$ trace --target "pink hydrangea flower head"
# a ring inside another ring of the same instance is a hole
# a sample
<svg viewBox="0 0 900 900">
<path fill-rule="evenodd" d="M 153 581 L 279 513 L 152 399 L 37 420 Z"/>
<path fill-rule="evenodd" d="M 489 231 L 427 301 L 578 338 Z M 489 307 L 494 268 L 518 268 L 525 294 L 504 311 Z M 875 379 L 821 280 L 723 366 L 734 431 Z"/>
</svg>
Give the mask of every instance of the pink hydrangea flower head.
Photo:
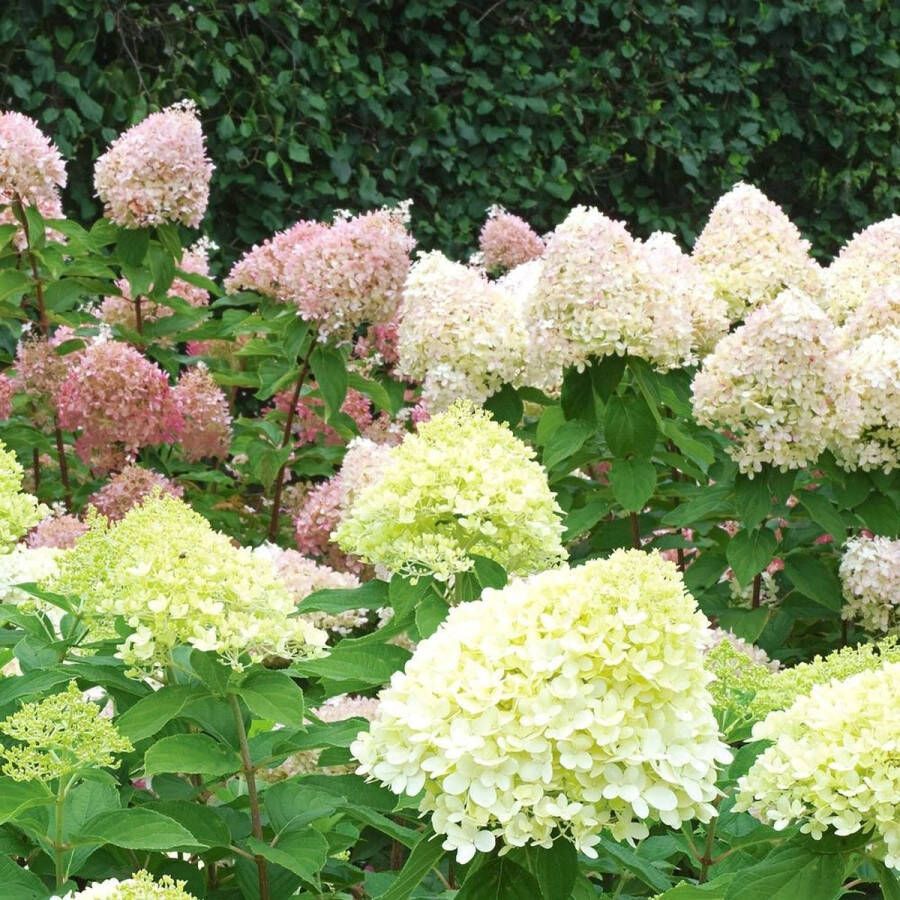
<svg viewBox="0 0 900 900">
<path fill-rule="evenodd" d="M 479 246 L 482 264 L 490 272 L 507 271 L 541 256 L 544 250 L 544 242 L 525 220 L 496 205 L 489 208 L 487 217 L 479 236 Z"/>
<path fill-rule="evenodd" d="M 415 242 L 408 231 L 409 203 L 393 209 L 384 208 L 352 217 L 340 216 L 330 227 L 294 245 L 283 269 L 284 299 L 294 302 L 304 320 L 316 322 L 323 336 L 334 334 L 347 339 L 360 324 L 389 322 L 396 313 Z"/>
<path fill-rule="evenodd" d="M 149 469 L 133 464 L 126 466 L 123 470 L 112 476 L 108 482 L 91 496 L 88 502 L 110 521 L 120 520 L 134 507 L 141 504 L 143 500 L 155 490 L 179 498 L 183 495 L 183 489 L 162 475 Z"/>
<path fill-rule="evenodd" d="M 88 530 L 88 525 L 74 516 L 67 514 L 56 516 L 49 516 L 36 525 L 26 539 L 27 546 L 31 548 L 45 547 L 49 548 L 68 549 Z"/>
<path fill-rule="evenodd" d="M 201 124 L 193 101 L 183 101 L 148 117 L 119 136 L 96 162 L 94 177 L 95 190 L 104 205 L 104 214 L 108 219 L 125 228 L 138 228 L 170 223 L 181 223 L 190 227 L 198 227 L 207 208 L 213 166 L 207 155 Z"/>
<path fill-rule="evenodd" d="M 58 392 L 59 421 L 63 428 L 81 431 L 76 443 L 77 454 L 97 471 L 108 470 L 117 458 L 127 459 L 144 446 L 177 440 L 183 430 L 184 420 L 165 373 L 130 345 L 100 338 L 83 351 L 76 365 L 69 371 Z"/>
<path fill-rule="evenodd" d="M 232 433 L 231 429 L 232 419 L 226 395 L 215 382 L 204 364 L 200 363 L 182 374 L 174 390 L 175 398 L 184 419 L 184 428 L 180 441 L 185 458 L 191 461 L 197 461 L 206 457 L 225 458 L 228 454 Z"/>
<path fill-rule="evenodd" d="M 363 336 L 358 338 L 354 346 L 354 355 L 361 359 L 370 359 L 373 363 L 385 366 L 392 371 L 399 361 L 398 340 L 398 332 L 399 326 L 398 317 L 386 323 L 370 325 Z"/>
<path fill-rule="evenodd" d="M 311 557 L 322 558 L 327 556 L 330 542 L 330 536 L 339 523 L 342 510 L 343 490 L 339 477 L 335 476 L 314 486 L 306 495 L 295 518 L 295 537 L 297 548 L 301 554 Z"/>
<path fill-rule="evenodd" d="M 296 404 L 293 430 L 299 446 L 314 443 L 321 438 L 328 445 L 335 446 L 344 442 L 337 431 L 324 421 L 324 404 L 320 398 L 309 395 L 301 396 Z M 352 418 L 361 433 L 373 423 L 371 403 L 365 395 L 350 387 L 341 408 L 342 412 Z M 292 391 L 283 391 L 273 398 L 274 408 L 286 414 L 292 397 Z M 318 387 L 314 381 L 309 385 L 313 391 Z"/>
<path fill-rule="evenodd" d="M 10 224 L 16 221 L 9 205 L 18 198 L 24 206 L 35 207 L 45 219 L 63 218 L 60 190 L 66 183 L 65 165 L 58 149 L 30 117 L 14 112 L 2 112 L 0 116 L 0 206 L 6 207 L 0 214 L 0 224 Z M 24 235 L 19 233 L 16 238 L 17 246 L 24 247 Z"/>
<path fill-rule="evenodd" d="M 328 230 L 328 226 L 322 223 L 302 219 L 285 231 L 279 232 L 259 245 L 255 245 L 234 264 L 224 282 L 225 289 L 232 293 L 242 290 L 253 291 L 272 298 L 279 298 L 285 294 L 284 273 L 285 265 L 293 248 L 307 240 Z"/>
<path fill-rule="evenodd" d="M 56 350 L 63 344 L 76 337 L 72 328 L 64 326 L 57 329 L 49 339 L 41 337 L 25 337 L 19 341 L 14 365 L 15 371 L 14 386 L 16 391 L 24 392 L 38 408 L 34 413 L 36 423 L 42 425 L 47 423 L 56 407 L 59 390 L 64 379 L 79 359 L 84 350 L 77 350 L 62 356 Z"/>
<path fill-rule="evenodd" d="M 5 420 L 9 418 L 12 412 L 12 399 L 15 392 L 15 382 L 5 374 L 0 374 L 0 420 Z"/>
</svg>

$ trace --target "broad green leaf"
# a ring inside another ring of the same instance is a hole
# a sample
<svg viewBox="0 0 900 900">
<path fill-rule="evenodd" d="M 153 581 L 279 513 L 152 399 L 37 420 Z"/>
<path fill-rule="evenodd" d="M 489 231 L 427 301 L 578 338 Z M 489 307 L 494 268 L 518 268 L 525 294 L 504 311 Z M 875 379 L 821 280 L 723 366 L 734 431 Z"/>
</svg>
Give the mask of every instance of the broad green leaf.
<svg viewBox="0 0 900 900">
<path fill-rule="evenodd" d="M 604 435 L 611 452 L 619 459 L 633 454 L 640 457 L 650 457 L 655 446 L 658 432 L 656 422 L 650 409 L 643 398 L 639 396 L 622 397 L 614 394 L 608 401 L 604 421 Z"/>
<path fill-rule="evenodd" d="M 326 418 L 329 420 L 339 412 L 346 396 L 348 385 L 348 374 L 344 360 L 340 353 L 334 349 L 318 343 L 310 355 L 310 365 L 315 377 L 325 406 Z"/>
<path fill-rule="evenodd" d="M 816 854 L 804 848 L 788 844 L 775 849 L 757 864 L 743 870 L 728 887 L 725 893 L 725 900 L 798 900 L 802 898 L 829 900 L 837 896 L 842 882 L 845 863 L 843 857 L 837 854 Z"/>
<path fill-rule="evenodd" d="M 581 420 L 571 420 L 562 424 L 552 432 L 548 438 L 543 451 L 542 461 L 545 468 L 550 470 L 566 460 L 579 450 L 594 431 L 593 426 Z"/>
<path fill-rule="evenodd" d="M 416 608 L 415 615 L 416 627 L 422 640 L 432 635 L 446 618 L 449 612 L 449 607 L 446 601 L 432 593 L 421 603 Z"/>
<path fill-rule="evenodd" d="M 566 838 L 559 837 L 550 849 L 533 846 L 515 849 L 508 854 L 508 858 L 530 872 L 538 884 L 541 897 L 553 897 L 568 898 L 572 890 L 578 868 L 577 854 L 573 845 Z"/>
<path fill-rule="evenodd" d="M 273 846 L 251 837 L 247 842 L 247 847 L 251 852 L 287 869 L 307 881 L 313 881 L 328 858 L 328 844 L 324 837 L 313 829 L 307 828 L 279 834 L 277 845 Z"/>
<path fill-rule="evenodd" d="M 484 407 L 493 417 L 496 421 L 508 424 L 511 428 L 516 426 L 521 420 L 524 409 L 523 403 L 516 389 L 505 383 L 501 388 L 487 399 L 484 403 Z"/>
<path fill-rule="evenodd" d="M 784 574 L 803 595 L 834 611 L 840 611 L 842 604 L 842 590 L 840 582 L 833 570 L 822 557 L 809 555 L 803 552 L 786 556 Z"/>
<path fill-rule="evenodd" d="M 579 372 L 577 368 L 573 366 L 565 369 L 561 393 L 561 404 L 566 420 L 580 419 L 592 424 L 596 423 L 596 412 L 592 374 L 589 366 Z"/>
<path fill-rule="evenodd" d="M 309 675 L 333 681 L 346 681 L 378 687 L 388 681 L 393 673 L 403 667 L 410 656 L 409 652 L 403 648 L 387 644 L 355 645 L 350 638 L 336 644 L 329 656 L 314 660 L 302 660 L 294 663 L 290 670 L 302 675 Z"/>
<path fill-rule="evenodd" d="M 231 835 L 225 818 L 217 812 L 215 807 L 185 800 L 168 800 L 148 803 L 141 809 L 149 809 L 168 817 L 187 829 L 199 843 L 206 847 L 212 848 L 216 847 L 227 848 L 231 842 Z"/>
<path fill-rule="evenodd" d="M 656 470 L 652 463 L 643 459 L 615 459 L 609 473 L 609 479 L 614 498 L 626 511 L 639 512 L 653 495 L 656 485 Z"/>
<path fill-rule="evenodd" d="M 22 271 L 14 269 L 4 269 L 0 271 L 0 301 L 23 294 L 31 288 L 31 278 Z"/>
<path fill-rule="evenodd" d="M 532 874 L 506 856 L 502 858 L 492 858 L 482 865 L 469 873 L 462 887 L 456 896 L 456 900 L 530 900 L 551 895 L 542 894 L 539 884 Z M 563 898 L 568 895 L 555 895 Z"/>
<path fill-rule="evenodd" d="M 128 849 L 169 851 L 180 849 L 202 848 L 203 844 L 187 829 L 173 819 L 154 810 L 143 808 L 131 808 L 104 812 L 90 820 L 71 841 L 72 845 L 109 844 Z"/>
<path fill-rule="evenodd" d="M 688 459 L 696 463 L 704 471 L 715 461 L 715 455 L 712 449 L 705 443 L 692 436 L 680 425 L 673 420 L 667 418 L 663 423 L 662 431 Z"/>
<path fill-rule="evenodd" d="M 20 782 L 5 776 L 0 776 L 0 824 L 10 821 L 15 821 L 18 814 L 35 806 L 53 802 L 54 797 L 47 786 L 37 781 Z"/>
<path fill-rule="evenodd" d="M 435 836 L 430 828 L 420 837 L 396 879 L 386 891 L 378 895 L 377 900 L 408 900 L 426 875 L 440 860 L 444 854 L 441 838 Z M 530 900 L 536 900 L 536 894 Z"/>
<path fill-rule="evenodd" d="M 662 523 L 675 527 L 691 527 L 705 520 L 726 518 L 730 512 L 731 508 L 729 498 L 731 487 L 722 483 L 710 486 L 704 486 L 691 498 L 663 516 Z"/>
<path fill-rule="evenodd" d="M 830 534 L 838 544 L 842 543 L 846 534 L 846 524 L 830 500 L 818 492 L 806 491 L 800 491 L 799 496 L 800 502 L 813 520 L 824 529 L 826 533 Z"/>
<path fill-rule="evenodd" d="M 657 892 L 665 891 L 673 886 L 668 876 L 658 868 L 641 857 L 637 852 L 627 845 L 615 841 L 602 834 L 599 847 L 611 856 L 645 884 Z"/>
<path fill-rule="evenodd" d="M 596 500 L 588 503 L 584 506 L 573 509 L 566 514 L 565 523 L 564 541 L 571 541 L 593 528 L 609 511 L 610 505 L 608 501 L 602 500 Z"/>
<path fill-rule="evenodd" d="M 751 479 L 744 475 L 740 474 L 736 477 L 734 485 L 735 506 L 742 525 L 747 529 L 756 528 L 766 517 L 771 505 L 771 498 L 768 484 L 764 478 L 758 477 Z"/>
<path fill-rule="evenodd" d="M 117 233 L 116 244 L 116 255 L 123 264 L 130 267 L 136 267 L 141 265 L 147 255 L 150 244 L 150 230 L 143 228 L 136 228 L 132 229 L 120 228 Z"/>
<path fill-rule="evenodd" d="M 241 761 L 236 753 L 206 734 L 193 733 L 165 737 L 159 740 L 146 751 L 144 759 L 144 770 L 146 775 L 150 776 L 161 773 L 201 774 L 211 776 L 220 776 L 234 773 L 241 768 Z"/>
<path fill-rule="evenodd" d="M 606 403 L 619 385 L 627 363 L 624 357 L 613 355 L 593 360 L 589 369 L 592 380 L 594 392 Z"/>
<path fill-rule="evenodd" d="M 500 564 L 490 558 L 472 554 L 474 573 L 482 588 L 491 588 L 500 589 L 508 584 L 508 574 Z"/>
<path fill-rule="evenodd" d="M 777 541 L 773 532 L 765 527 L 751 531 L 742 530 L 729 540 L 726 551 L 727 559 L 741 585 L 746 585 L 770 563 L 777 548 Z"/>
<path fill-rule="evenodd" d="M 248 707 L 257 717 L 285 725 L 301 727 L 304 721 L 304 697 L 302 691 L 289 675 L 281 671 L 258 671 L 249 675 L 240 685 L 237 692 Z"/>
<path fill-rule="evenodd" d="M 7 856 L 0 856 L 0 884 L 2 884 L 2 895 L 5 900 L 46 900 L 48 893 L 47 888 L 38 876 L 28 869 L 18 865 Z"/>
<path fill-rule="evenodd" d="M 378 580 L 372 580 L 365 583 L 358 588 L 350 589 L 329 589 L 316 591 L 307 597 L 299 604 L 298 609 L 302 612 L 321 611 L 331 613 L 338 613 L 354 609 L 377 609 L 388 605 L 388 583 Z"/>
<path fill-rule="evenodd" d="M 116 725 L 123 734 L 134 742 L 142 740 L 155 734 L 180 713 L 189 700 L 199 693 L 190 687 L 177 686 L 167 686 L 141 699 L 117 718 Z"/>
<path fill-rule="evenodd" d="M 900 510 L 892 499 L 888 496 L 875 494 L 871 496 L 856 508 L 856 512 L 866 526 L 879 535 L 893 538 L 900 536 Z"/>
</svg>

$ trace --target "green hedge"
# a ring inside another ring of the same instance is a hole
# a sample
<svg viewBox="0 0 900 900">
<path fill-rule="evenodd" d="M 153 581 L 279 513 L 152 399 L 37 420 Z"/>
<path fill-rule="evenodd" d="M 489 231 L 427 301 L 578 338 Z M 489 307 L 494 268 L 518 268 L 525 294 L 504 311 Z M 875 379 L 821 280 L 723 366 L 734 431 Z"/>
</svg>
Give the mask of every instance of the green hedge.
<svg viewBox="0 0 900 900">
<path fill-rule="evenodd" d="M 73 161 L 69 197 L 74 211 L 88 216 L 96 206 L 90 187 L 91 162 L 117 132 L 152 109 L 190 95 L 200 103 L 217 171 L 208 227 L 228 255 L 292 220 L 411 196 L 415 202 L 415 231 L 425 242 L 456 252 L 472 245 L 486 207 L 495 201 L 527 216 L 540 229 L 550 229 L 573 203 L 591 203 L 631 221 L 642 235 L 662 226 L 692 238 L 718 194 L 739 179 L 751 180 L 784 205 L 822 252 L 831 252 L 854 230 L 894 211 L 899 197 L 900 6 L 890 0 L 722 0 L 642 0 L 638 2 L 387 0 L 256 0 L 242 3 L 91 0 L 7 1 L 0 16 L 0 70 L 5 85 L 3 105 L 36 115 Z"/>
</svg>

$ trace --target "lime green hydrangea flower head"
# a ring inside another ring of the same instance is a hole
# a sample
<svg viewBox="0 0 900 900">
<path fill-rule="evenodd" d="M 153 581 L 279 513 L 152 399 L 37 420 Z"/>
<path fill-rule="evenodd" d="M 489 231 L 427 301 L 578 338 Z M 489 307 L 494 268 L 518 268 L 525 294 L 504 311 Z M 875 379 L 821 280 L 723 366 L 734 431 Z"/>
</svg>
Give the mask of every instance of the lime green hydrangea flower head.
<svg viewBox="0 0 900 900">
<path fill-rule="evenodd" d="M 749 707 L 750 713 L 755 720 L 763 719 L 771 711 L 787 709 L 798 697 L 809 693 L 814 686 L 827 683 L 835 679 L 842 680 L 854 674 L 879 668 L 886 663 L 900 663 L 900 647 L 895 635 L 877 643 L 860 645 L 854 648 L 843 648 L 824 657 L 816 656 L 813 661 L 782 670 L 772 675 L 759 689 Z"/>
<path fill-rule="evenodd" d="M 110 720 L 100 716 L 97 705 L 84 699 L 75 682 L 71 682 L 66 690 L 39 702 L 25 704 L 0 724 L 0 732 L 18 742 L 0 749 L 0 754 L 5 760 L 1 771 L 16 781 L 46 781 L 69 776 L 88 769 L 113 766 L 116 754 L 131 752 L 133 748 L 129 740 L 122 736 Z"/>
<path fill-rule="evenodd" d="M 194 896 L 185 890 L 186 881 L 175 881 L 170 875 L 164 875 L 156 882 L 146 870 L 140 870 L 127 880 L 120 880 L 113 878 L 94 883 L 76 893 L 68 893 L 60 900 L 195 900 Z"/>
<path fill-rule="evenodd" d="M 535 461 L 533 451 L 514 436 L 510 430 L 467 401 L 459 401 L 423 425 L 393 450 L 379 479 L 358 494 L 333 537 L 342 549 L 370 563 L 404 575 L 431 574 L 444 582 L 472 567 L 471 554 L 489 557 L 513 574 L 525 575 L 558 565 L 566 555 L 561 543 L 562 527 L 560 509 L 548 485 L 545 470 Z"/>
<path fill-rule="evenodd" d="M 279 578 L 270 561 L 245 548 L 235 547 L 227 536 L 213 530 L 207 521 L 179 499 L 157 493 L 112 525 L 100 516 L 92 516 L 88 532 L 59 559 L 59 572 L 46 583 L 51 591 L 79 598 L 85 621 L 100 634 L 109 634 L 109 627 L 119 616 L 132 631 L 118 649 L 124 661 L 146 672 L 168 662 L 171 650 L 181 643 L 200 650 L 216 652 L 238 669 L 245 654 L 254 662 L 272 655 L 290 657 L 322 655 L 328 635 L 295 615 L 295 602 L 284 582 Z"/>
<path fill-rule="evenodd" d="M 703 660 L 708 627 L 673 563 L 638 550 L 619 550 L 608 559 L 554 569 L 483 592 L 481 599 L 454 607 L 436 633 L 420 643 L 404 669 L 379 696 L 379 706 L 369 731 L 360 733 L 351 747 L 361 773 L 381 782 L 397 794 L 422 795 L 420 811 L 432 813 L 432 826 L 463 864 L 479 852 L 534 844 L 548 848 L 560 831 L 588 856 L 595 857 L 600 832 L 605 829 L 617 840 L 633 842 L 649 835 L 648 822 L 660 821 L 675 829 L 694 818 L 707 823 L 715 814 L 717 764 L 732 758 L 719 736 Z"/>
<path fill-rule="evenodd" d="M 0 441 L 0 552 L 6 552 L 30 529 L 49 513 L 48 509 L 38 502 L 35 497 L 22 491 L 22 486 L 24 471 L 13 453 Z"/>
<path fill-rule="evenodd" d="M 829 828 L 842 837 L 860 832 L 872 836 L 867 851 L 890 867 L 900 871 L 900 663 L 895 662 L 850 676 L 844 680 L 817 684 L 785 710 L 775 710 L 753 728 L 753 739 L 773 742 L 756 760 L 748 773 L 739 780 L 735 810 L 748 811 L 777 830 L 799 823 L 801 831 L 819 840 Z"/>
</svg>

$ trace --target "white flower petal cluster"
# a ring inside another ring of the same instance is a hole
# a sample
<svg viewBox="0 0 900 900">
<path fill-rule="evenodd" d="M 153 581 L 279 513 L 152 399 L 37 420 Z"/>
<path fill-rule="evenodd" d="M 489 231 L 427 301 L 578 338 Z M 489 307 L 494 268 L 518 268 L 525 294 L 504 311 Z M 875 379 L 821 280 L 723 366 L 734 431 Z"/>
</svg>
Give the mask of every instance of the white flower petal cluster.
<svg viewBox="0 0 900 900">
<path fill-rule="evenodd" d="M 839 339 L 842 346 L 850 348 L 868 338 L 892 328 L 900 328 L 900 276 L 887 284 L 876 288 L 848 315 L 839 333 Z"/>
<path fill-rule="evenodd" d="M 156 882 L 148 872 L 141 870 L 128 879 L 122 880 L 112 878 L 90 884 L 80 891 L 67 893 L 62 900 L 194 900 L 194 896 L 185 890 L 186 881 L 176 881 L 167 875 L 162 875 Z M 60 900 L 55 897 L 50 900 Z"/>
<path fill-rule="evenodd" d="M 786 288 L 800 291 L 818 301 L 823 289 L 822 270 L 810 254 L 810 246 L 780 207 L 752 185 L 738 183 L 718 200 L 706 225 L 694 245 L 692 256 L 715 292 L 727 304 L 729 318 L 733 321 L 740 320 L 753 308 L 771 301 Z"/>
<path fill-rule="evenodd" d="M 841 390 L 846 376 L 846 361 L 836 350 L 835 330 L 827 315 L 808 296 L 787 289 L 773 301 L 754 310 L 740 327 L 720 341 L 692 382 L 694 413 L 698 423 L 727 430 L 734 438 L 728 452 L 744 472 L 759 472 L 765 463 L 785 470 L 801 468 L 815 460 L 823 451 L 834 443 L 838 429 L 851 429 L 860 416 L 853 395 Z"/>
<path fill-rule="evenodd" d="M 30 547 L 20 543 L 13 548 L 11 552 L 0 554 L 0 603 L 16 605 L 43 609 L 44 605 L 34 596 L 15 586 L 28 583 L 37 584 L 53 576 L 58 571 L 58 560 L 63 551 L 53 547 Z M 61 610 L 48 606 L 49 611 L 62 614 Z"/>
<path fill-rule="evenodd" d="M 436 413 L 445 409 L 456 399 L 464 398 L 480 404 L 506 382 L 513 382 L 520 373 L 526 342 L 525 327 L 512 298 L 478 270 L 450 260 L 438 251 L 422 254 L 411 268 L 404 287 L 398 332 L 399 372 L 410 380 L 427 381 L 428 408 Z"/>
<path fill-rule="evenodd" d="M 843 384 L 842 405 L 847 408 L 853 407 L 859 410 L 855 416 L 841 423 L 837 436 L 836 452 L 840 462 L 847 468 L 876 469 L 880 468 L 887 472 L 900 467 L 900 327 L 890 327 L 863 340 L 852 349 L 847 358 L 847 377 Z"/>
<path fill-rule="evenodd" d="M 369 731 L 359 735 L 350 750 L 361 763 L 358 771 L 387 785 L 395 794 L 424 794 L 419 809 L 432 813 L 432 826 L 462 863 L 502 842 L 504 849 L 529 844 L 548 846 L 560 831 L 581 851 L 592 857 L 602 828 L 618 840 L 635 841 L 648 835 L 648 823 L 661 821 L 674 829 L 694 818 L 708 822 L 715 814 L 716 764 L 731 759 L 719 737 L 702 656 L 708 623 L 686 591 L 675 565 L 640 551 L 617 551 L 608 559 L 542 573 L 484 593 L 481 599 L 455 607 L 435 634 L 419 644 L 407 666 L 380 695 L 378 711 Z"/>
<path fill-rule="evenodd" d="M 753 727 L 753 739 L 773 741 L 738 783 L 737 811 L 748 811 L 778 831 L 799 822 L 801 831 L 819 840 L 829 829 L 841 837 L 861 832 L 871 835 L 870 853 L 890 867 L 900 870 L 900 701 L 900 664 L 893 663 L 840 680 L 818 685 L 785 710 L 773 712 Z"/>
<path fill-rule="evenodd" d="M 446 582 L 472 566 L 471 555 L 487 556 L 514 574 L 530 574 L 563 561 L 561 511 L 547 483 L 546 471 L 535 461 L 533 451 L 485 412 L 459 400 L 449 410 L 420 425 L 417 434 L 408 434 L 401 445 L 390 450 L 385 467 L 353 498 L 332 538 L 344 551 L 390 571 L 409 575 L 430 574 Z"/>
<path fill-rule="evenodd" d="M 860 536 L 850 539 L 845 546 L 839 569 L 846 604 L 842 612 L 843 618 L 858 622 L 866 631 L 880 633 L 900 631 L 900 541 L 878 536 L 871 538 Z"/>
<path fill-rule="evenodd" d="M 857 234 L 843 246 L 838 255 L 825 271 L 826 297 L 830 314 L 837 324 L 841 324 L 859 307 L 874 290 L 896 279 L 900 270 L 900 214 L 871 225 Z"/>
</svg>

